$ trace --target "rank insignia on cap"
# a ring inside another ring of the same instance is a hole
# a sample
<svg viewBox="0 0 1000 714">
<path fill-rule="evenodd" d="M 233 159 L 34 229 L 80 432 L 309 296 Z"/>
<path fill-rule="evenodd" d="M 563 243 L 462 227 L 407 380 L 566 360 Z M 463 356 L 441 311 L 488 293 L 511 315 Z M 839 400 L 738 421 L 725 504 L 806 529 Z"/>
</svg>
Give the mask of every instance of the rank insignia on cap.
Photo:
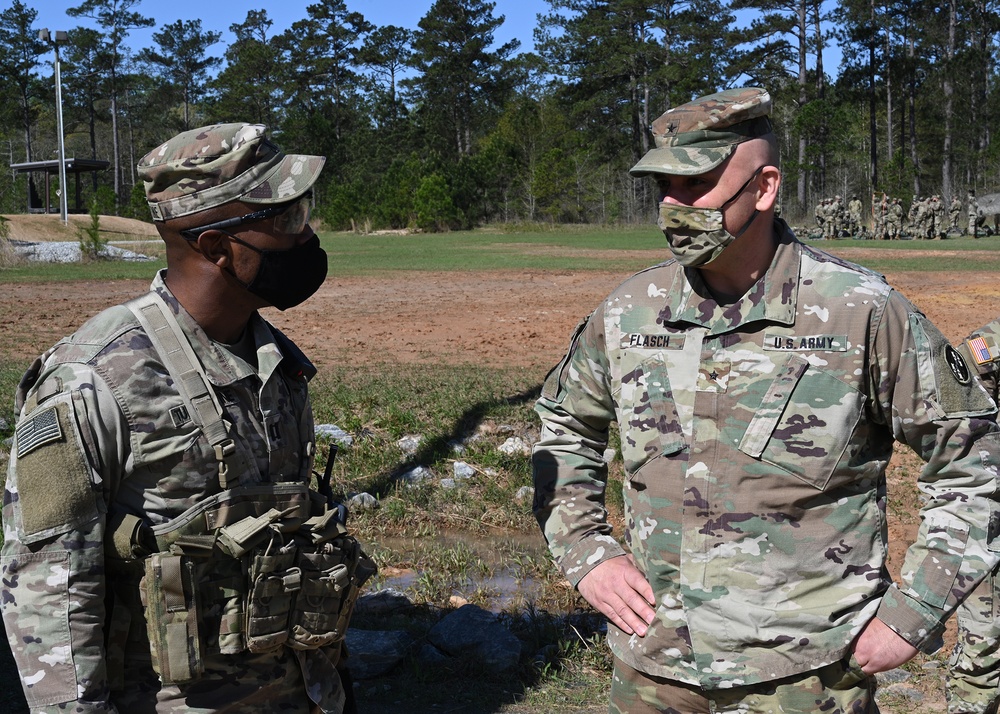
<svg viewBox="0 0 1000 714">
<path fill-rule="evenodd" d="M 33 450 L 46 443 L 62 439 L 62 431 L 55 407 L 46 410 L 21 423 L 15 430 L 15 437 L 17 448 L 17 457 L 21 458 Z"/>
<path fill-rule="evenodd" d="M 996 356 L 996 349 L 991 347 L 987 342 L 985 338 L 981 336 L 966 340 L 971 354 L 976 361 L 977 365 L 981 365 L 993 361 Z"/>
</svg>

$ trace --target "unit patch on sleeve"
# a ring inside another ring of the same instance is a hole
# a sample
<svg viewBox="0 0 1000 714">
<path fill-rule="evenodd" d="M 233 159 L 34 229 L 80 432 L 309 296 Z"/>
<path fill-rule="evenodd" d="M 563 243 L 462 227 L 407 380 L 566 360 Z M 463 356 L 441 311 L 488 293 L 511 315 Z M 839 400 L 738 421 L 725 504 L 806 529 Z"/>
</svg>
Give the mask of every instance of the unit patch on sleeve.
<svg viewBox="0 0 1000 714">
<path fill-rule="evenodd" d="M 790 351 L 817 351 L 840 352 L 846 351 L 849 347 L 847 335 L 807 335 L 803 336 L 771 333 L 765 333 L 763 348 L 767 350 Z"/>
<path fill-rule="evenodd" d="M 946 345 L 944 352 L 946 360 L 951 371 L 957 381 L 962 385 L 969 385 L 971 382 L 971 374 L 964 360 L 961 355 L 955 348 L 950 345 Z"/>
</svg>

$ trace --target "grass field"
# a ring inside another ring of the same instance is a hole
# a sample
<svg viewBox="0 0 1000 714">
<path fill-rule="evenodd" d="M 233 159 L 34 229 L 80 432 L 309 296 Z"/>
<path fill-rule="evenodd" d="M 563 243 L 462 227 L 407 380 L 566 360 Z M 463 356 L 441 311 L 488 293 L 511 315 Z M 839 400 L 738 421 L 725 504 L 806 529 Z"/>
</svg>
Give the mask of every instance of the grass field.
<svg viewBox="0 0 1000 714">
<path fill-rule="evenodd" d="M 566 271 L 615 270 L 625 275 L 648 266 L 650 251 L 661 251 L 663 260 L 669 257 L 663 238 L 655 227 L 587 228 L 556 227 L 546 230 L 481 229 L 476 231 L 427 234 L 385 234 L 321 233 L 322 244 L 331 256 L 331 270 L 342 276 L 374 275 L 387 271 L 448 271 L 533 269 Z M 863 241 L 859 240 L 813 241 L 809 243 L 881 272 L 893 270 L 932 271 L 962 271 L 1000 268 L 1000 237 L 974 239 L 964 237 L 940 241 Z M 49 264 L 16 266 L 0 270 L 0 282 L 54 282 L 78 280 L 147 278 L 155 268 L 164 267 L 161 245 L 156 239 L 129 247 L 161 259 L 154 263 L 101 262 L 63 265 Z"/>
<path fill-rule="evenodd" d="M 442 611 L 468 601 L 498 610 L 523 642 L 525 655 L 518 671 L 499 676 L 472 662 L 432 670 L 413 662 L 398 668 L 391 676 L 362 683 L 358 690 L 363 712 L 426 711 L 532 713 L 605 710 L 610 660 L 589 610 L 548 561 L 530 511 L 530 499 L 518 498 L 519 490 L 531 484 L 529 457 L 500 451 L 498 445 L 513 435 L 529 441 L 538 433 L 532 406 L 545 372 L 545 366 L 478 367 L 474 365 L 397 362 L 389 356 L 382 362 L 327 367 L 311 384 L 316 422 L 337 424 L 355 437 L 354 447 L 341 450 L 333 469 L 340 496 L 365 491 L 380 498 L 378 510 L 354 513 L 352 523 L 383 570 L 373 586 L 403 587 L 418 607 L 387 622 L 358 617 L 356 628 L 408 628 L 419 638 Z M 322 234 L 323 244 L 330 256 L 331 274 L 379 279 L 394 272 L 475 272 L 541 270 L 563 273 L 598 270 L 627 274 L 668 257 L 662 237 L 655 228 L 562 230 L 490 231 L 406 236 L 386 235 Z M 881 272 L 989 271 L 1000 268 L 1000 239 L 961 239 L 942 241 L 821 241 L 814 244 Z M 148 279 L 157 264 L 92 263 L 72 266 L 21 266 L 0 270 L 0 284 Z M 28 360 L 3 357 L 12 346 L 0 342 L 0 417 L 7 422 L 0 439 L 10 437 L 14 425 L 13 392 Z M 476 474 L 458 488 L 441 488 L 440 478 L 450 476 L 456 460 L 470 464 Z M 612 520 L 620 521 L 620 459 L 613 463 L 609 502 Z M 426 466 L 437 478 L 408 489 L 398 477 L 414 466 Z M 890 502 L 890 507 L 913 515 L 915 493 Z M 422 438 L 414 453 L 400 448 L 400 438 L 417 433 Z M 916 713 L 911 702 L 895 708 L 889 700 L 882 711 Z M 320 447 L 318 467 L 324 466 L 326 451 Z M 0 680 L 0 691 L 14 685 Z"/>
</svg>

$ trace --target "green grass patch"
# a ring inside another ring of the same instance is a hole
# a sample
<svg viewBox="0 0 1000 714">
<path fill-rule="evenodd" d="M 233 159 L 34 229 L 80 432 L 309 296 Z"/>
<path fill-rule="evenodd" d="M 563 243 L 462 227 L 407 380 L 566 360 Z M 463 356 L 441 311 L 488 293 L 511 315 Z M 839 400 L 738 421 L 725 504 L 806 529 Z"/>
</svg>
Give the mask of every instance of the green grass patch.
<svg viewBox="0 0 1000 714">
<path fill-rule="evenodd" d="M 330 370 L 317 377 L 310 386 L 317 424 L 332 423 L 354 436 L 354 445 L 341 451 L 332 470 L 335 489 L 342 495 L 366 491 L 384 499 L 384 508 L 369 526 L 403 534 L 430 522 L 440 528 L 468 523 L 479 528 L 494 526 L 526 527 L 525 515 L 513 510 L 514 492 L 531 481 L 528 456 L 506 454 L 495 449 L 508 438 L 538 433 L 537 420 L 532 409 L 545 374 L 517 369 L 485 369 L 474 366 L 403 365 L 370 365 L 362 374 L 352 369 Z M 436 479 L 452 477 L 456 459 L 469 463 L 476 471 L 477 487 L 472 495 L 460 489 L 448 491 L 428 486 L 401 487 L 400 476 L 418 465 L 426 467 Z M 405 453 L 398 443 L 403 436 L 416 435 L 420 440 L 415 452 Z M 325 468 L 326 448 L 319 446 L 320 466 Z"/>
<path fill-rule="evenodd" d="M 520 225 L 516 226 L 493 226 L 473 231 L 403 235 L 373 235 L 321 232 L 321 243 L 329 255 L 331 276 L 363 276 L 395 271 L 466 271 L 539 270 L 568 271 L 611 270 L 627 275 L 671 257 L 663 237 L 655 225 L 622 227 Z M 809 244 L 879 271 L 958 271 L 1000 269 L 1000 238 L 975 239 L 963 237 L 939 241 L 862 241 L 856 240 L 808 241 Z M 22 264 L 0 269 L 0 283 L 90 280 L 148 279 L 165 264 L 162 254 L 153 262 L 98 261 L 72 264 Z M 855 255 L 855 249 L 864 249 L 864 255 Z"/>
<path fill-rule="evenodd" d="M 670 257 L 662 235 L 654 226 L 643 227 L 529 231 L 515 233 L 486 230 L 429 234 L 399 235 L 364 235 L 345 233 L 323 234 L 322 241 L 331 258 L 331 273 L 343 275 L 363 275 L 396 270 L 447 271 L 512 270 L 524 269 L 547 270 L 620 270 L 624 273 L 633 272 L 651 263 L 648 255 L 628 255 L 629 251 L 662 251 L 662 261 Z M 612 251 L 621 254 L 594 256 L 594 251 Z"/>
<path fill-rule="evenodd" d="M 860 240 L 808 241 L 810 245 L 881 273 L 892 272 L 962 272 L 1000 269 L 1000 238 L 973 239 L 969 236 L 944 240 L 864 241 Z"/>
<path fill-rule="evenodd" d="M 65 282 L 81 280 L 151 280 L 157 271 L 166 267 L 165 258 L 160 258 L 154 261 L 138 262 L 111 260 L 99 260 L 75 263 L 20 263 L 14 266 L 0 269 L 0 283 L 39 282 Z"/>
<path fill-rule="evenodd" d="M 14 406 L 14 397 L 16 389 L 22 375 L 27 368 L 29 363 L 21 360 L 14 360 L 0 353 L 0 419 L 4 423 L 0 423 L 0 443 L 13 435 L 15 419 L 17 415 Z"/>
</svg>

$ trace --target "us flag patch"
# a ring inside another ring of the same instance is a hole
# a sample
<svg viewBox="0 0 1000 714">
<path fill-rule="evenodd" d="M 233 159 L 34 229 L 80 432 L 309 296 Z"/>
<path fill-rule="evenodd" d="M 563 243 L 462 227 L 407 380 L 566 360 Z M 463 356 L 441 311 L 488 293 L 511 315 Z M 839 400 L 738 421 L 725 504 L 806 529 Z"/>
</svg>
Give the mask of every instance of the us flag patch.
<svg viewBox="0 0 1000 714">
<path fill-rule="evenodd" d="M 981 335 L 966 341 L 972 355 L 979 366 L 993 360 L 994 356 L 987 342 Z"/>
<path fill-rule="evenodd" d="M 56 408 L 52 407 L 19 424 L 15 430 L 18 458 L 22 457 L 33 450 L 44 444 L 62 439 L 62 433 Z"/>
</svg>

